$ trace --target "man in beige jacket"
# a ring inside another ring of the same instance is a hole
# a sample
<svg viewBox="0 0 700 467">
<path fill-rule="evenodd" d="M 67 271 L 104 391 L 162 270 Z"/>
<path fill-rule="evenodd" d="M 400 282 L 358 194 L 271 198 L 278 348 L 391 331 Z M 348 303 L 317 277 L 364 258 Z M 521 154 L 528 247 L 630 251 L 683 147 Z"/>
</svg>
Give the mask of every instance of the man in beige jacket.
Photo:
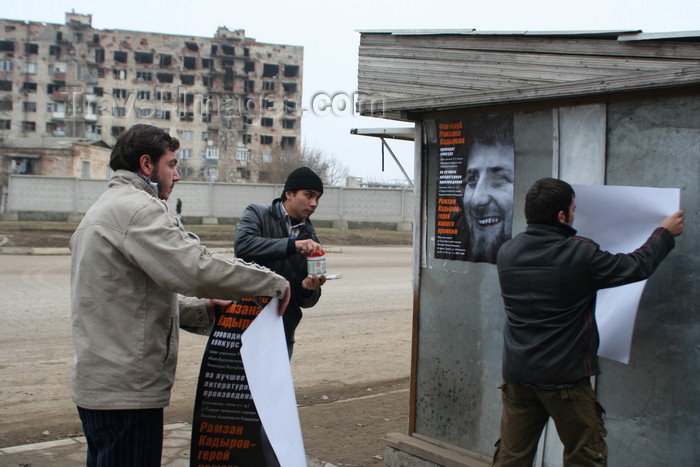
<svg viewBox="0 0 700 467">
<path fill-rule="evenodd" d="M 165 203 L 179 177 L 176 166 L 179 141 L 156 127 L 138 124 L 132 127 L 119 137 L 111 154 L 110 166 L 115 172 L 109 183 L 109 188 L 88 211 L 71 239 L 72 264 L 71 273 L 72 327 L 76 354 L 72 369 L 72 397 L 77 406 L 88 443 L 87 466 L 160 466 L 163 435 L 163 408 L 169 404 L 177 360 L 179 326 L 206 331 L 212 327 L 216 306 L 227 302 L 184 297 L 204 297 L 221 300 L 255 296 L 269 296 L 281 299 L 280 312 L 284 311 L 289 300 L 289 284 L 284 278 L 265 268 L 238 260 L 227 260 L 207 250 L 195 235 L 187 232 Z"/>
</svg>

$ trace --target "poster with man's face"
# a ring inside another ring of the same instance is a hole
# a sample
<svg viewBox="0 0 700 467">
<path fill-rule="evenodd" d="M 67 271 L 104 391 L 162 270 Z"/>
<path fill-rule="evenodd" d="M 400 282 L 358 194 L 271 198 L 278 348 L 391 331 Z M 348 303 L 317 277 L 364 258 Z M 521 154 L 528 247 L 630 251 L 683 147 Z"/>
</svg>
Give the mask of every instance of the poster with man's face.
<svg viewBox="0 0 700 467">
<path fill-rule="evenodd" d="M 489 114 L 450 120 L 436 120 L 436 128 L 438 151 L 438 168 L 435 257 L 443 259 L 495 263 L 497 252 L 502 243 L 512 237 L 514 163 L 513 122 L 512 114 Z"/>
</svg>

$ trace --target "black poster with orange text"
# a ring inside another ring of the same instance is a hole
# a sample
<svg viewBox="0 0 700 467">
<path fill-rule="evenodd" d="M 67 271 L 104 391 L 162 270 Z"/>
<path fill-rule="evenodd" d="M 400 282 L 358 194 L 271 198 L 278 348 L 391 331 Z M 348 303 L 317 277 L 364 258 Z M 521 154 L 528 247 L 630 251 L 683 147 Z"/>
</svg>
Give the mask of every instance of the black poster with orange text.
<svg viewBox="0 0 700 467">
<path fill-rule="evenodd" d="M 436 147 L 428 149 L 430 154 L 438 154 L 435 239 L 434 258 L 466 261 L 495 263 L 497 251 L 502 243 L 511 238 L 512 230 L 514 163 L 513 114 L 471 115 L 460 119 L 435 120 L 435 141 L 428 142 Z"/>
<path fill-rule="evenodd" d="M 190 456 L 190 467 L 204 467 L 218 465 L 241 466 L 264 466 L 265 462 L 261 445 L 261 423 L 252 398 L 240 352 L 242 334 L 262 310 L 252 299 L 243 299 L 228 307 L 219 317 L 211 334 L 203 357 L 198 384 L 193 419 L 193 429 Z M 270 299 L 264 298 L 262 303 L 266 304 Z"/>
</svg>

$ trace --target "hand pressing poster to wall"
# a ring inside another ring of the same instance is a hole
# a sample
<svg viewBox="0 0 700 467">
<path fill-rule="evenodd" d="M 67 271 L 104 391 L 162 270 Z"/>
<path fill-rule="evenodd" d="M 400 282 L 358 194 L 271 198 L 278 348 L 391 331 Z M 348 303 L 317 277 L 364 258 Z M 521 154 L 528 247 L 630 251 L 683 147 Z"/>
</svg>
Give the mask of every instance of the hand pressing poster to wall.
<svg viewBox="0 0 700 467">
<path fill-rule="evenodd" d="M 663 219 L 680 208 L 680 190 L 673 188 L 660 188 L 613 186 L 573 185 L 576 196 L 576 209 L 573 226 L 577 231 L 577 235 L 590 238 L 600 245 L 600 249 L 613 253 L 629 253 L 640 247 Z M 596 316 L 600 337 L 599 356 L 627 364 L 629 361 L 633 330 L 637 311 L 646 281 L 634 283 L 609 289 L 600 290 L 597 295 Z"/>
<path fill-rule="evenodd" d="M 435 247 L 434 258 L 479 262 L 495 263 L 496 254 L 502 243 L 511 238 L 512 228 L 514 168 L 513 115 L 509 114 L 491 114 L 464 117 L 459 119 L 436 120 L 438 167 Z"/>
</svg>

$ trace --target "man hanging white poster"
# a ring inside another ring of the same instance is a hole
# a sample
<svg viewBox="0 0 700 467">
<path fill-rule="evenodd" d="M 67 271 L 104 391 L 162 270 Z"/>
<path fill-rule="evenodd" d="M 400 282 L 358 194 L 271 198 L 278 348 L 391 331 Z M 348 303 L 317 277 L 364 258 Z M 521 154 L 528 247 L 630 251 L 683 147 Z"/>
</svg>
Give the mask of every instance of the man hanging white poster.
<svg viewBox="0 0 700 467">
<path fill-rule="evenodd" d="M 578 235 L 594 239 L 601 249 L 614 253 L 629 253 L 644 243 L 650 232 L 654 230 L 665 217 L 679 209 L 680 201 L 680 190 L 673 188 L 662 188 L 615 186 L 573 185 L 576 195 L 575 229 Z M 623 286 L 601 290 L 597 293 L 596 316 L 600 338 L 599 356 L 627 364 L 629 361 L 633 330 L 637 311 L 646 281 L 641 281 Z"/>
</svg>

